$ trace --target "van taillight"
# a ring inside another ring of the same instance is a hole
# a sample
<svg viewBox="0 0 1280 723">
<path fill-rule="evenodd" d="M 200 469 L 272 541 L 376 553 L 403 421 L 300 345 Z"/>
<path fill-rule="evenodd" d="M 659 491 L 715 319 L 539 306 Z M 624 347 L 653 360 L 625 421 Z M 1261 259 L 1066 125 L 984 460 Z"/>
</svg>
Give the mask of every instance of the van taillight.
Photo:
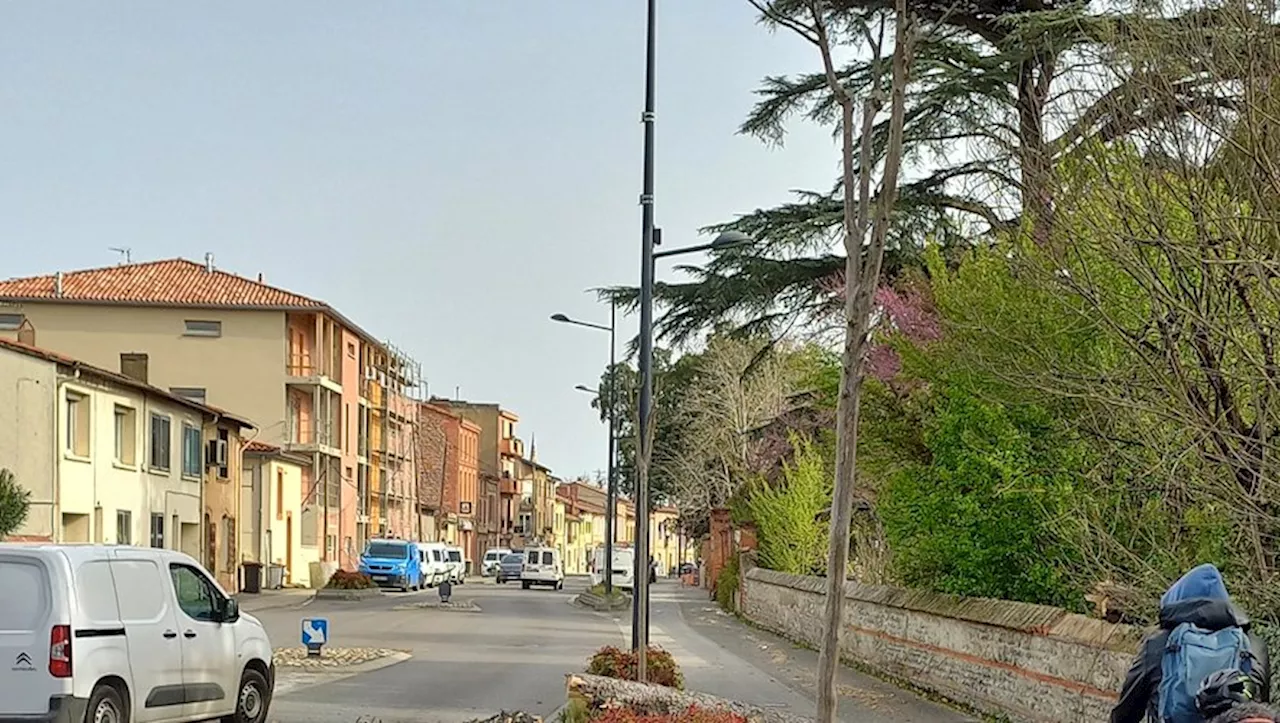
<svg viewBox="0 0 1280 723">
<path fill-rule="evenodd" d="M 58 625 L 53 627 L 51 631 L 49 659 L 49 673 L 56 678 L 68 678 L 72 676 L 72 646 L 70 625 Z"/>
</svg>

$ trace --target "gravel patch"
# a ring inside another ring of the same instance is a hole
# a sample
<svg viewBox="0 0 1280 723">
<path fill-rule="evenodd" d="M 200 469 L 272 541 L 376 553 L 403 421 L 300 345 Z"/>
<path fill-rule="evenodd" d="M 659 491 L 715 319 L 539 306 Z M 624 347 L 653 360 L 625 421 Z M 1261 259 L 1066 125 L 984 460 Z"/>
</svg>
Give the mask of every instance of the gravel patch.
<svg viewBox="0 0 1280 723">
<path fill-rule="evenodd" d="M 318 657 L 309 656 L 306 647 L 277 648 L 273 655 L 275 665 L 279 668 L 292 668 L 316 670 L 349 667 L 359 665 L 391 656 L 405 651 L 380 648 L 354 648 L 324 647 L 322 656 Z"/>
<path fill-rule="evenodd" d="M 467 600 L 465 601 L 452 601 L 448 603 L 444 603 L 439 601 L 430 601 L 414 603 L 396 606 L 396 610 L 430 609 L 446 611 L 463 612 L 482 612 L 482 608 L 472 601 Z"/>
</svg>

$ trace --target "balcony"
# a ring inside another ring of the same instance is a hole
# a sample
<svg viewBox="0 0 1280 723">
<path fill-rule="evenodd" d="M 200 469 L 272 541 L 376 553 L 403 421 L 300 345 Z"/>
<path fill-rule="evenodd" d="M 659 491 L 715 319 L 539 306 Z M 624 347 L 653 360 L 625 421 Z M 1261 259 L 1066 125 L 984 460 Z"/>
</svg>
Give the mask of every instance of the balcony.
<svg viewBox="0 0 1280 723">
<path fill-rule="evenodd" d="M 326 371 L 313 363 L 313 359 L 310 355 L 301 353 L 290 353 L 286 363 L 286 384 L 301 387 L 313 387 L 318 386 L 340 394 L 342 390 L 342 385 L 328 375 Z"/>
<path fill-rule="evenodd" d="M 332 456 L 340 456 L 339 441 L 334 433 L 331 425 L 309 421 L 286 420 L 285 441 L 283 445 L 284 449 L 291 452 L 312 453 L 318 452 Z"/>
<path fill-rule="evenodd" d="M 513 437 L 500 440 L 499 445 L 500 454 L 508 456 L 512 456 L 522 458 L 524 457 L 524 449 L 523 442 L 518 438 Z"/>
</svg>

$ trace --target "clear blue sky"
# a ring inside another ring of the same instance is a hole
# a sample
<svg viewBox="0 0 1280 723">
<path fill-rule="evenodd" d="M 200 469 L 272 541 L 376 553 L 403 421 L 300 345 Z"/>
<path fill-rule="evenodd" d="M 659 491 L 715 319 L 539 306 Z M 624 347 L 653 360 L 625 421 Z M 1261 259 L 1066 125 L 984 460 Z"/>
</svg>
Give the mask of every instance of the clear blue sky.
<svg viewBox="0 0 1280 723">
<path fill-rule="evenodd" d="M 607 312 L 586 289 L 638 280 L 645 10 L 643 0 L 300 2 L 71 2 L 34 0 L 0 4 L 0 228 L 8 254 L 0 278 L 113 264 L 119 257 L 109 247 L 131 247 L 134 261 L 214 253 L 217 266 L 327 301 L 376 335 L 392 340 L 420 360 L 433 393 L 501 403 L 521 415 L 521 436 L 536 435 L 538 458 L 566 477 L 604 467 L 605 433 L 576 384 L 594 385 L 608 356 L 605 337 L 547 321 L 554 312 L 607 323 Z M 746 0 L 666 0 L 660 4 L 656 214 L 668 246 L 697 242 L 696 228 L 784 200 L 792 187 L 827 188 L 836 176 L 837 154 L 827 129 L 801 128 L 781 151 L 735 134 L 761 76 L 817 68 L 814 52 L 799 39 L 760 28 Z M 635 333 L 635 319 L 625 320 L 622 337 Z"/>
</svg>

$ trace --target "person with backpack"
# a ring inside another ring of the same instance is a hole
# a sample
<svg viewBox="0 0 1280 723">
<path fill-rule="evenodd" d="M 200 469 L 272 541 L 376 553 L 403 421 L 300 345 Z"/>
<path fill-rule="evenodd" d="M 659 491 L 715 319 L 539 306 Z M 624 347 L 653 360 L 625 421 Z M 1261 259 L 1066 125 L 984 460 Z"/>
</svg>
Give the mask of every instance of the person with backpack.
<svg viewBox="0 0 1280 723">
<path fill-rule="evenodd" d="M 1265 643 L 1250 631 L 1250 621 L 1231 601 L 1220 571 L 1210 563 L 1192 569 L 1170 587 L 1160 600 L 1159 628 L 1145 638 L 1126 677 L 1117 703 L 1111 712 L 1111 723 L 1142 723 L 1144 718 L 1155 723 L 1203 723 L 1205 716 L 1198 710 L 1196 700 L 1204 681 L 1220 670 L 1239 670 L 1251 679 L 1258 703 L 1269 703 L 1270 677 L 1268 654 Z"/>
</svg>

